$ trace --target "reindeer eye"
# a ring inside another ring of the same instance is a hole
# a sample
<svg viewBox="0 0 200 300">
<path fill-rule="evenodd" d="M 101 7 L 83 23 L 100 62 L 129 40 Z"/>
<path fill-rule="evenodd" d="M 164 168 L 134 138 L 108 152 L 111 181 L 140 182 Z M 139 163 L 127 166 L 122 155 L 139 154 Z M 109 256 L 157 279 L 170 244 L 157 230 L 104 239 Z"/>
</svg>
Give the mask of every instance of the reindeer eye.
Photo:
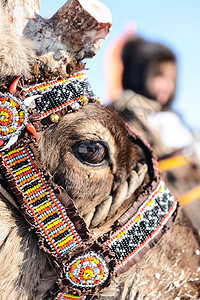
<svg viewBox="0 0 200 300">
<path fill-rule="evenodd" d="M 76 143 L 73 147 L 74 152 L 75 150 L 75 155 L 83 161 L 90 164 L 95 165 L 101 164 L 105 159 L 107 156 L 107 150 L 106 146 L 99 142 L 95 141 L 82 141 L 84 142 L 80 142 Z"/>
</svg>

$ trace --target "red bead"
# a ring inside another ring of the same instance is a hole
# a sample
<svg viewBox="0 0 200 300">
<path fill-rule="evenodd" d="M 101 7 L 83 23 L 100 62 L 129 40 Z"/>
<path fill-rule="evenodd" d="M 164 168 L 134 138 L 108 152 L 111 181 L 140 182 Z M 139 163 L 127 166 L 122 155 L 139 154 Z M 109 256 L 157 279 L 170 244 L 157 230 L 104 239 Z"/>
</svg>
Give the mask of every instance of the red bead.
<svg viewBox="0 0 200 300">
<path fill-rule="evenodd" d="M 10 93 L 15 94 L 17 90 L 17 86 L 19 81 L 21 77 L 20 75 L 19 77 L 17 77 L 11 85 L 9 89 L 9 91 Z"/>
<path fill-rule="evenodd" d="M 31 132 L 34 136 L 35 137 L 37 142 L 38 142 L 38 136 L 36 131 L 33 125 L 29 123 L 27 126 L 27 130 Z"/>
</svg>

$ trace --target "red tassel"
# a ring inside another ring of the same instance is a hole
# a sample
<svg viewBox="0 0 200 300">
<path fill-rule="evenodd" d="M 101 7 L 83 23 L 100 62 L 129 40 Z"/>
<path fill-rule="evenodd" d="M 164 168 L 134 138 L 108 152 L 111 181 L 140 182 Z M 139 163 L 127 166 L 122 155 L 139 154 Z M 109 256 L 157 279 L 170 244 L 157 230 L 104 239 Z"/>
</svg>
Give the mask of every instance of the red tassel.
<svg viewBox="0 0 200 300">
<path fill-rule="evenodd" d="M 4 140 L 0 140 L 0 147 L 3 146 L 4 142 Z"/>
<path fill-rule="evenodd" d="M 15 94 L 17 91 L 17 86 L 19 81 L 21 77 L 20 75 L 19 77 L 17 77 L 11 85 L 9 89 L 9 92 L 13 94 Z"/>
<path fill-rule="evenodd" d="M 32 133 L 38 143 L 38 136 L 36 131 L 34 127 L 30 122 L 27 126 L 27 130 Z"/>
</svg>

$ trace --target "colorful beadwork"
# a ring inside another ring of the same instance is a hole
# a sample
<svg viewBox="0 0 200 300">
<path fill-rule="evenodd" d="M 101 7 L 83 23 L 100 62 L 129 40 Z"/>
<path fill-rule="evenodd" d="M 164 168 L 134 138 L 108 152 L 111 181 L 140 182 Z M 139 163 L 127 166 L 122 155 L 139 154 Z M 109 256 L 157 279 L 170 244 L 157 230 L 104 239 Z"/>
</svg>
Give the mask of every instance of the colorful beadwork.
<svg viewBox="0 0 200 300">
<path fill-rule="evenodd" d="M 59 80 L 53 80 L 45 84 L 44 83 L 40 83 L 30 87 L 26 89 L 24 89 L 24 93 L 25 92 L 27 96 L 30 96 L 45 92 L 51 90 L 56 86 L 63 84 L 65 81 L 66 83 L 68 79 L 61 79 Z"/>
<path fill-rule="evenodd" d="M 63 292 L 61 293 L 59 293 L 55 299 L 56 300 L 84 300 L 87 298 L 84 296 L 75 296 L 67 294 Z"/>
<path fill-rule="evenodd" d="M 137 212 L 121 229 L 114 233 L 104 245 L 99 248 L 89 248 L 102 250 L 107 245 L 105 252 L 98 251 L 102 256 L 91 250 L 82 254 L 75 255 L 68 264 L 64 262 L 69 251 L 71 256 L 75 248 L 83 244 L 83 240 L 88 241 L 86 226 L 75 210 L 72 215 L 73 206 L 71 202 L 68 210 L 63 206 L 54 193 L 55 189 L 50 184 L 43 170 L 37 165 L 38 161 L 33 153 L 37 153 L 32 141 L 20 141 L 13 149 L 0 152 L 0 163 L 12 190 L 20 202 L 22 210 L 40 238 L 40 242 L 47 252 L 53 256 L 53 260 L 61 267 L 60 279 L 69 293 L 76 291 L 80 295 L 82 291 L 92 288 L 105 286 L 109 281 L 115 265 L 112 261 L 114 252 L 117 263 L 116 272 L 129 262 L 129 267 L 138 253 L 143 255 L 148 247 L 156 241 L 158 236 L 177 209 L 177 203 L 163 182 L 160 182 L 157 188 L 141 206 Z M 38 113 L 40 121 L 50 115 L 50 120 L 54 123 L 58 122 L 61 116 L 69 111 L 77 111 L 79 107 L 91 101 L 100 102 L 94 95 L 85 74 L 81 73 L 66 79 L 52 81 L 47 84 L 38 84 L 24 90 L 25 96 L 40 95 L 34 98 L 34 104 L 31 111 Z M 10 94 L 0 94 L 0 146 L 13 135 L 16 143 L 18 136 L 26 126 L 36 136 L 33 125 L 28 123 L 28 107 L 19 99 Z M 76 296 L 59 291 L 56 300 L 72 299 L 85 300 L 87 296 Z M 81 225 L 84 230 L 84 236 L 79 230 Z M 9 147 L 13 144 L 9 141 L 6 146 Z M 63 113 L 57 113 L 63 109 Z M 64 285 L 68 281 L 68 287 Z M 71 220 L 76 221 L 74 225 Z M 104 255 L 107 257 L 105 261 Z"/>
<path fill-rule="evenodd" d="M 0 139 L 6 141 L 4 140 L 8 140 L 11 136 L 15 135 L 19 135 L 28 123 L 28 112 L 27 108 L 20 99 L 15 97 L 9 93 L 5 94 L 0 93 Z"/>
<path fill-rule="evenodd" d="M 79 79 L 86 76 L 86 74 L 84 73 L 77 73 L 73 75 L 68 79 L 53 80 L 48 82 L 49 83 L 40 83 L 33 86 L 28 87 L 30 88 L 25 88 L 23 89 L 26 95 L 29 96 L 35 95 L 40 93 L 44 93 L 44 92 L 52 90 L 55 86 L 61 85 L 69 80 L 73 79 L 71 78 Z"/>
<path fill-rule="evenodd" d="M 146 245 L 161 231 L 176 209 L 177 207 L 177 202 L 171 194 L 169 190 L 166 186 L 161 180 L 157 188 L 148 198 L 139 209 L 135 216 L 130 219 L 124 226 L 113 235 L 110 238 L 106 245 L 110 247 L 113 252 L 114 252 L 118 262 L 116 266 L 115 271 L 117 271 L 120 267 L 125 265 L 129 261 Z"/>
<path fill-rule="evenodd" d="M 24 91 L 27 96 L 36 95 L 41 95 L 41 97 L 35 99 L 35 109 L 39 114 L 39 118 L 40 120 L 50 115 L 70 106 L 74 111 L 78 110 L 80 106 L 80 103 L 87 104 L 86 98 L 90 97 L 96 99 L 93 93 L 87 78 L 87 75 L 83 73 L 79 73 L 67 79 L 52 81 L 47 84 L 38 84 Z"/>
<path fill-rule="evenodd" d="M 21 208 L 28 220 L 36 231 L 40 239 L 40 243 L 53 258 L 57 263 L 66 258 L 69 251 L 71 254 L 73 249 L 83 244 L 82 235 L 78 233 L 72 221 L 68 216 L 65 208 L 58 199 L 54 191 L 53 185 L 48 180 L 42 169 L 38 165 L 38 158 L 33 154 L 37 152 L 32 142 L 31 142 L 19 143 L 11 150 L 4 148 L 0 153 L 0 159 L 2 168 L 5 172 L 6 177 L 20 204 Z M 93 103 L 94 95 L 91 89 L 85 74 L 78 74 L 66 80 L 51 82 L 47 85 L 38 85 L 25 92 L 27 97 L 39 93 L 39 97 L 34 98 L 34 104 L 32 108 L 42 119 L 49 115 L 53 114 L 54 118 L 52 121 L 59 121 L 59 118 L 55 119 L 57 111 L 65 109 L 66 114 L 68 109 L 74 111 L 78 110 L 80 106 L 85 104 L 91 100 Z M 28 107 L 19 99 L 8 93 L 9 94 L 1 94 L 0 119 L 0 125 L 6 127 L 14 121 L 17 128 L 9 131 L 1 130 L 7 139 L 13 131 L 20 133 L 18 129 L 22 130 L 26 126 L 29 131 L 33 132 L 34 127 L 30 122 L 28 125 Z M 103 258 L 93 252 L 87 255 L 84 253 L 81 261 L 84 269 L 79 271 L 80 281 L 74 279 L 75 275 L 72 271 L 73 265 L 70 266 L 69 274 L 72 275 L 69 279 L 73 285 L 81 287 L 95 287 L 105 282 L 109 275 L 109 271 Z M 60 299 L 85 299 L 85 297 L 78 297 L 62 293 Z M 79 227 L 83 220 L 74 212 L 76 221 Z M 73 205 L 69 204 L 70 208 L 69 215 L 73 216 Z M 88 239 L 87 228 L 83 235 L 85 241 Z M 81 264 L 77 264 L 76 269 L 80 268 Z M 87 260 L 90 266 L 85 266 Z"/>
<path fill-rule="evenodd" d="M 106 265 L 105 260 L 95 253 L 91 251 L 79 257 L 78 257 L 74 260 L 67 266 L 66 277 L 72 284 L 78 287 L 92 288 L 101 284 L 107 280 L 109 273 L 109 271 Z"/>
<path fill-rule="evenodd" d="M 29 147 L 24 145 L 11 151 L 5 152 L 1 152 L 0 154 L 6 167 L 10 174 L 12 174 L 16 183 L 17 189 L 22 193 L 24 201 L 23 202 L 23 207 L 29 215 L 34 217 L 35 224 L 40 230 L 44 239 L 49 246 L 50 250 L 59 258 L 63 258 L 66 252 L 83 243 L 77 232 L 73 224 L 68 217 L 64 208 L 55 195 L 52 189 L 47 182 L 42 171 L 38 169 L 36 163 L 34 162 L 35 158 L 33 153 Z"/>
</svg>

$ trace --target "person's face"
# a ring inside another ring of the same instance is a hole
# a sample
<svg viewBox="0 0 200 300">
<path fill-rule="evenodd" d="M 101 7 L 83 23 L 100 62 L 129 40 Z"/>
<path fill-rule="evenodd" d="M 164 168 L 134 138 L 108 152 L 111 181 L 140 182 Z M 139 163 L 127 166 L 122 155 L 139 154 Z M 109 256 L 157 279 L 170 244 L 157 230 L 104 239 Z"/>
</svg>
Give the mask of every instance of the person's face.
<svg viewBox="0 0 200 300">
<path fill-rule="evenodd" d="M 146 86 L 149 93 L 156 100 L 162 105 L 164 106 L 174 94 L 175 93 L 176 85 L 177 68 L 175 63 L 173 62 L 167 61 L 169 62 L 162 62 L 154 68 L 150 68 L 148 73 L 147 74 L 147 79 L 146 83 L 148 85 Z"/>
</svg>

